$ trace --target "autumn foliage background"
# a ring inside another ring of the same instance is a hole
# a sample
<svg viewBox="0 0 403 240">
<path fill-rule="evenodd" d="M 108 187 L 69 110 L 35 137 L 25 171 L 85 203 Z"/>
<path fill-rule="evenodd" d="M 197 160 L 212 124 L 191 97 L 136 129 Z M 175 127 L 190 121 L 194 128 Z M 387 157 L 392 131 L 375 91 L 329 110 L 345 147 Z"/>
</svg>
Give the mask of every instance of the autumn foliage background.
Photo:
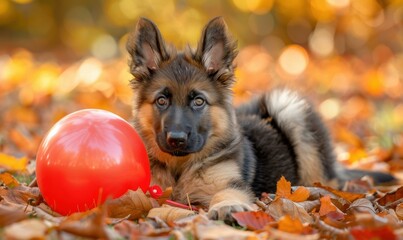
<svg viewBox="0 0 403 240">
<path fill-rule="evenodd" d="M 128 58 L 125 49 L 128 32 L 132 31 L 138 18 L 142 16 L 152 19 L 159 27 L 166 41 L 182 48 L 187 43 L 195 46 L 200 36 L 201 29 L 208 20 L 219 15 L 224 17 L 239 46 L 237 65 L 234 104 L 239 104 L 257 93 L 281 86 L 291 87 L 300 91 L 312 100 L 327 123 L 334 139 L 338 158 L 345 166 L 390 172 L 403 179 L 403 0 L 382 1 L 368 0 L 287 0 L 178 1 L 172 0 L 137 1 L 132 0 L 100 1 L 2 0 L 0 4 L 0 164 L 2 171 L 12 172 L 24 181 L 29 182 L 33 175 L 37 148 L 43 136 L 57 120 L 69 113 L 84 108 L 99 108 L 109 110 L 130 121 L 132 94 L 128 83 L 131 78 L 127 67 Z"/>
</svg>

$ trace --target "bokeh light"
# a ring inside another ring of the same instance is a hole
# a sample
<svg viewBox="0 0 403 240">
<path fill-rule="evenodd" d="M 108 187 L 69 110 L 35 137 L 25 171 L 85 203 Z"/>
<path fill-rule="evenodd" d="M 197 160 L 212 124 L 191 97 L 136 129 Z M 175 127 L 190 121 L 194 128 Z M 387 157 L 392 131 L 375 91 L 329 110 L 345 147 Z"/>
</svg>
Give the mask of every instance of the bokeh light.
<svg viewBox="0 0 403 240">
<path fill-rule="evenodd" d="M 0 151 L 34 158 L 36 143 L 40 142 L 45 130 L 66 114 L 79 109 L 92 107 L 110 110 L 127 119 L 131 119 L 132 92 L 129 85 L 130 76 L 125 42 L 140 16 L 150 18 L 157 24 L 166 41 L 182 49 L 188 43 L 194 48 L 200 38 L 201 30 L 208 20 L 217 16 L 223 16 L 233 36 L 238 42 L 239 52 L 235 61 L 237 82 L 233 85 L 235 105 L 241 104 L 261 92 L 284 86 L 296 89 L 312 100 L 332 130 L 336 141 L 347 143 L 354 151 L 366 153 L 362 148 L 374 146 L 374 138 L 379 146 L 391 148 L 403 139 L 402 105 L 403 79 L 403 2 L 399 0 L 384 1 L 370 0 L 259 0 L 243 1 L 239 0 L 221 1 L 193 0 L 186 1 L 168 0 L 139 1 L 131 0 L 71 1 L 31 0 L 1 0 L 0 5 L 0 113 L 4 120 L 0 122 Z M 344 155 L 354 158 L 354 153 Z"/>
</svg>

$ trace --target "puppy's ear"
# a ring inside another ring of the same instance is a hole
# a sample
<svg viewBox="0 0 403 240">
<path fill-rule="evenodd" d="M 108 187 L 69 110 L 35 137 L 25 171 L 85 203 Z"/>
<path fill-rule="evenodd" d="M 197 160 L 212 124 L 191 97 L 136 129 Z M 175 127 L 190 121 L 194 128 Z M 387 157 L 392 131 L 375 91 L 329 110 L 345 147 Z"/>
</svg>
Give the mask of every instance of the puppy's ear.
<svg viewBox="0 0 403 240">
<path fill-rule="evenodd" d="M 205 26 L 194 57 L 196 61 L 202 63 L 205 68 L 209 73 L 213 73 L 217 72 L 222 69 L 232 70 L 232 63 L 236 55 L 236 43 L 229 34 L 226 23 L 222 17 L 217 17 L 213 19 Z"/>
<path fill-rule="evenodd" d="M 127 44 L 127 49 L 132 59 L 131 66 L 131 73 L 135 75 L 140 73 L 140 75 L 151 72 L 159 68 L 159 64 L 163 61 L 168 60 L 169 58 L 164 41 L 159 30 L 155 24 L 151 21 L 145 18 L 140 18 L 136 26 L 136 29 L 134 33 L 130 35 Z"/>
</svg>

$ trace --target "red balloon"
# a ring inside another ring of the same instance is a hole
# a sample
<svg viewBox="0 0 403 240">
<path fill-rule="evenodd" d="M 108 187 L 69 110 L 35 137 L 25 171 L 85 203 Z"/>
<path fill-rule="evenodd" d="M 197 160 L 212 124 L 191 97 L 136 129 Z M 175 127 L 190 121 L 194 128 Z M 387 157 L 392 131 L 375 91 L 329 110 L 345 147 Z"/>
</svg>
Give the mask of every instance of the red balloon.
<svg viewBox="0 0 403 240">
<path fill-rule="evenodd" d="M 109 197 L 115 198 L 120 196 L 130 189 L 135 190 L 141 188 L 145 193 L 150 185 L 150 170 L 148 158 L 143 142 L 132 126 L 122 118 L 108 111 L 93 109 L 86 109 L 69 114 L 54 125 L 44 138 L 38 149 L 36 165 L 36 175 L 39 188 L 45 200 L 52 209 L 60 214 L 65 215 L 90 209 L 105 201 Z"/>
</svg>

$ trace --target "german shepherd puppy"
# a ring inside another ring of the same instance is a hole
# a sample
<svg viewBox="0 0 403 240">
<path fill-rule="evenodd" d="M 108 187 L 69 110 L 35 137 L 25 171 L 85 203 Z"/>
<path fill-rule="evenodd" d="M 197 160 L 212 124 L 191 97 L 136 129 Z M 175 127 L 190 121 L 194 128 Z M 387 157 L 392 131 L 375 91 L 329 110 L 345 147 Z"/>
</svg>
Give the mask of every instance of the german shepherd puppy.
<svg viewBox="0 0 403 240">
<path fill-rule="evenodd" d="M 231 38 L 223 18 L 218 17 L 211 20 L 205 27 L 198 45 L 195 51 L 189 47 L 179 53 L 174 47 L 166 45 L 156 25 L 143 17 L 138 22 L 135 32 L 128 38 L 127 49 L 131 57 L 130 70 L 134 77 L 131 83 L 134 94 L 134 126 L 141 136 L 148 151 L 152 174 L 152 183 L 164 187 L 173 186 L 172 199 L 186 204 L 188 198 L 193 203 L 209 206 L 209 217 L 214 219 L 231 220 L 231 213 L 250 209 L 254 198 L 262 193 L 275 191 L 277 181 L 282 175 L 294 185 L 310 185 L 315 182 L 327 183 L 332 182 L 341 182 L 347 179 L 345 171 L 337 166 L 328 132 L 318 115 L 307 100 L 290 90 L 277 90 L 262 95 L 237 109 L 232 106 L 233 93 L 231 87 L 235 81 L 233 61 L 236 55 L 236 42 Z M 357 176 L 363 175 L 357 171 Z"/>
</svg>

